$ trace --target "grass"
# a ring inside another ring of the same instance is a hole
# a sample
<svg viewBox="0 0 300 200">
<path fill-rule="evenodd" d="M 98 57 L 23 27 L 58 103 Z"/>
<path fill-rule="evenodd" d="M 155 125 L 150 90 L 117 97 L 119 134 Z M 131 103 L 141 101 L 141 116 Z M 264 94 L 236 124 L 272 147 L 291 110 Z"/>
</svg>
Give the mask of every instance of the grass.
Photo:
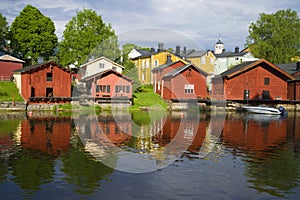
<svg viewBox="0 0 300 200">
<path fill-rule="evenodd" d="M 22 97 L 19 93 L 19 91 L 14 82 L 0 82 L 0 102 L 8 101 L 23 102 L 24 102 L 23 98 Z"/>
<path fill-rule="evenodd" d="M 138 110 L 142 107 L 146 107 L 150 109 L 162 109 L 166 110 L 167 108 L 167 103 L 162 100 L 158 94 L 154 93 L 153 89 L 151 85 L 144 85 L 139 88 L 136 91 L 133 95 L 133 106 L 129 109 L 132 110 Z"/>
</svg>

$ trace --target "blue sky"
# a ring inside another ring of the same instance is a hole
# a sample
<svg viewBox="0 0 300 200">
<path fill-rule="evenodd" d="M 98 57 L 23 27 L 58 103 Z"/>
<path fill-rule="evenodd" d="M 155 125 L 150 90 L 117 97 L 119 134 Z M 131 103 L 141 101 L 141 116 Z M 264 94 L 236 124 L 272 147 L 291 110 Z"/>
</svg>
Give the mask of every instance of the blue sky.
<svg viewBox="0 0 300 200">
<path fill-rule="evenodd" d="M 94 10 L 101 16 L 105 23 L 110 23 L 115 31 L 119 36 L 120 43 L 131 42 L 139 45 L 157 48 L 157 42 L 163 42 L 166 48 L 172 47 L 174 50 L 176 45 L 187 46 L 187 48 L 206 49 L 212 49 L 220 36 L 225 45 L 226 50 L 233 51 L 235 46 L 239 46 L 242 50 L 248 33 L 248 28 L 251 22 L 255 22 L 259 17 L 259 13 L 275 13 L 277 10 L 290 8 L 300 13 L 300 1 L 296 0 L 253 0 L 249 1 L 239 0 L 54 0 L 0 0 L 0 11 L 7 19 L 10 24 L 14 19 L 27 4 L 37 7 L 44 15 L 50 17 L 55 24 L 57 37 L 61 40 L 65 26 L 70 19 L 79 11 L 85 8 Z"/>
</svg>

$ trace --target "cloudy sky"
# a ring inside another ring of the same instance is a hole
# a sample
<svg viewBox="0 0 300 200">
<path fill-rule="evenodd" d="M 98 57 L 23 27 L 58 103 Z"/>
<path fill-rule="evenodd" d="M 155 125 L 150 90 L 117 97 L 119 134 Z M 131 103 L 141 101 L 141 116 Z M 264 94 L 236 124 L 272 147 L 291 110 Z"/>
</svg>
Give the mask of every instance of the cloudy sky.
<svg viewBox="0 0 300 200">
<path fill-rule="evenodd" d="M 175 45 L 186 46 L 189 48 L 206 49 L 212 49 L 220 36 L 225 45 L 226 50 L 233 51 L 235 46 L 239 46 L 242 50 L 248 33 L 248 28 L 251 22 L 255 22 L 259 17 L 259 13 L 273 13 L 281 9 L 286 9 L 290 8 L 300 13 L 300 1 L 296 0 L 253 0 L 249 1 L 239 0 L 54 0 L 0 0 L 0 11 L 7 19 L 10 25 L 14 19 L 27 4 L 37 7 L 44 15 L 50 17 L 55 24 L 57 37 L 61 40 L 65 25 L 76 13 L 84 8 L 94 10 L 101 16 L 105 23 L 110 23 L 119 37 L 120 43 L 131 42 L 142 46 L 157 47 L 157 42 L 163 42 L 166 48 L 170 47 L 174 49 Z"/>
</svg>

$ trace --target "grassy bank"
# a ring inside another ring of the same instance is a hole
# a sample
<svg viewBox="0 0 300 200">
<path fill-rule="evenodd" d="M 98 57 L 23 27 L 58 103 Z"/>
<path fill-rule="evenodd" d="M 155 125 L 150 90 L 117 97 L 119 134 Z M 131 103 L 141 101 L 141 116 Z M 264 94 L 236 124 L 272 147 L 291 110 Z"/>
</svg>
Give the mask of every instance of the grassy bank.
<svg viewBox="0 0 300 200">
<path fill-rule="evenodd" d="M 0 82 L 0 102 L 8 102 L 6 101 L 14 102 L 12 101 L 19 102 L 25 102 L 19 93 L 18 88 L 17 88 L 15 83 L 13 82 Z"/>
<path fill-rule="evenodd" d="M 154 92 L 152 86 L 150 85 L 144 85 L 137 89 L 133 95 L 133 104 L 130 108 L 130 110 L 139 110 L 142 108 L 144 108 L 152 110 L 157 110 L 162 109 L 166 110 L 167 108 L 167 103 L 162 100 L 159 95 Z"/>
</svg>

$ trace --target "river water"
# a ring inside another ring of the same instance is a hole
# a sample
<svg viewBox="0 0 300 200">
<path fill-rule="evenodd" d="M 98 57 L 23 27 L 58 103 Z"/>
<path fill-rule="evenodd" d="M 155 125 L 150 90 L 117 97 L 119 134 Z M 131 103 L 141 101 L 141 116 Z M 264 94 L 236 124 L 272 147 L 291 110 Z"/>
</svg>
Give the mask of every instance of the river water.
<svg viewBox="0 0 300 200">
<path fill-rule="evenodd" d="M 1 199 L 183 199 L 300 199 L 300 113 L 289 112 L 288 117 L 256 115 L 244 113 L 224 113 L 212 112 L 192 113 L 159 113 L 135 112 L 133 113 L 101 113 L 91 115 L 84 113 L 33 113 L 30 117 L 24 113 L 0 113 L 0 193 Z"/>
</svg>

